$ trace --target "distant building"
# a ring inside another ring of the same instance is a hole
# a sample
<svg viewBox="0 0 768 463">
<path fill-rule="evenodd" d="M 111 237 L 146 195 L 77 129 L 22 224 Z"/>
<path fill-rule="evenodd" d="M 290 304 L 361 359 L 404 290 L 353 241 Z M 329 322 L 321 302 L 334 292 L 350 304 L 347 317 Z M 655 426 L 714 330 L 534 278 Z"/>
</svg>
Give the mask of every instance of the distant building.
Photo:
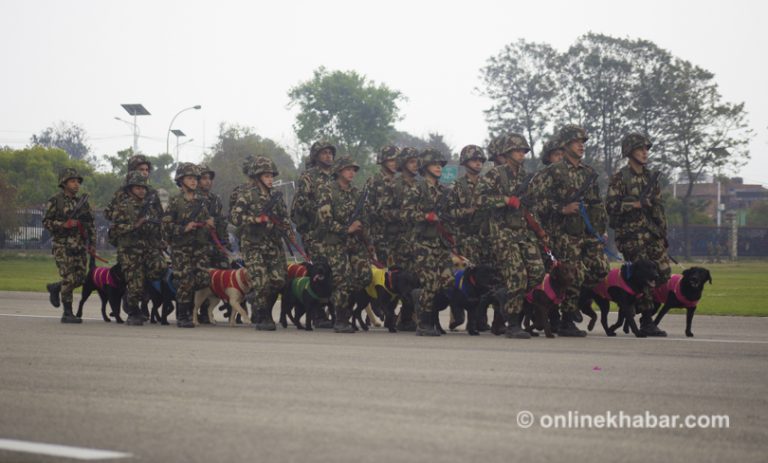
<svg viewBox="0 0 768 463">
<path fill-rule="evenodd" d="M 697 201 L 704 201 L 706 205 L 704 211 L 713 221 L 717 221 L 717 209 L 718 187 L 720 188 L 720 201 L 723 206 L 721 210 L 735 211 L 748 209 L 755 201 L 768 200 L 768 189 L 759 184 L 744 184 L 742 177 L 734 177 L 724 182 L 719 183 L 711 179 L 706 183 L 694 183 L 691 199 Z M 669 191 L 677 198 L 684 196 L 688 187 L 688 183 L 677 183 L 669 187 Z"/>
</svg>

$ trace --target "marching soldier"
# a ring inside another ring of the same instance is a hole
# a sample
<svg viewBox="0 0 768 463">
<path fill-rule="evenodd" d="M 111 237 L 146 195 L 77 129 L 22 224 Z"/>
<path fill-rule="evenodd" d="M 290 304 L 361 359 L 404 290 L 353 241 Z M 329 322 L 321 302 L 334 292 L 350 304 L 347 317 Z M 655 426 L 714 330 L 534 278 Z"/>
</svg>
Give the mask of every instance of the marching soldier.
<svg viewBox="0 0 768 463">
<path fill-rule="evenodd" d="M 381 166 L 380 171 L 369 178 L 366 184 L 368 195 L 367 208 L 369 212 L 371 238 L 375 244 L 378 259 L 386 265 L 389 265 L 389 257 L 392 253 L 392 242 L 397 233 L 397 227 L 392 225 L 392 217 L 387 206 L 393 193 L 393 187 L 395 176 L 397 172 L 397 158 L 400 152 L 399 148 L 391 144 L 381 149 L 377 156 L 377 163 Z"/>
<path fill-rule="evenodd" d="M 160 216 L 148 195 L 148 180 L 140 171 L 132 171 L 128 175 L 120 201 L 113 205 L 110 233 L 117 242 L 117 258 L 126 281 L 126 313 L 128 314 L 127 325 L 142 326 L 144 319 L 139 307 L 143 296 L 145 281 L 161 279 L 167 268 L 162 253 L 158 252 L 153 244 L 160 232 Z"/>
<path fill-rule="evenodd" d="M 176 171 L 175 180 L 180 189 L 180 193 L 171 199 L 162 220 L 163 236 L 170 245 L 174 282 L 177 289 L 176 297 L 177 307 L 177 326 L 184 328 L 194 327 L 191 317 L 194 304 L 194 291 L 210 286 L 210 278 L 208 273 L 209 259 L 209 229 L 215 226 L 213 218 L 209 215 L 207 201 L 197 190 L 201 170 L 194 163 L 181 163 Z"/>
<path fill-rule="evenodd" d="M 300 234 L 305 249 L 311 258 L 319 256 L 313 231 L 316 225 L 318 205 L 317 192 L 321 185 L 332 182 L 332 173 L 336 151 L 336 147 L 328 141 L 320 140 L 311 145 L 309 158 L 307 162 L 307 169 L 302 174 L 297 182 L 297 186 L 291 208 L 291 218 Z"/>
<path fill-rule="evenodd" d="M 401 215 L 402 221 L 411 227 L 407 234 L 411 244 L 411 253 L 412 268 L 419 270 L 421 289 L 414 291 L 414 302 L 418 318 L 417 334 L 423 336 L 441 336 L 435 324 L 437 315 L 434 305 L 435 295 L 442 289 L 450 288 L 453 278 L 451 256 L 441 215 L 447 215 L 449 189 L 439 183 L 443 168 L 447 163 L 442 153 L 432 148 L 427 148 L 420 154 L 418 171 L 423 178 L 415 187 L 406 189 L 403 198 Z"/>
<path fill-rule="evenodd" d="M 59 185 L 60 191 L 48 200 L 43 225 L 52 234 L 52 252 L 62 281 L 47 285 L 52 306 L 58 307 L 63 303 L 62 323 L 80 323 L 83 321 L 72 313 L 73 290 L 84 284 L 87 273 L 87 253 L 94 253 L 92 248 L 95 238 L 94 216 L 87 199 L 87 195 L 77 196 L 83 179 L 74 168 L 64 168 L 59 175 Z"/>
<path fill-rule="evenodd" d="M 481 255 L 481 250 L 484 244 L 481 240 L 481 234 L 483 225 L 482 214 L 478 213 L 476 206 L 477 186 L 480 180 L 480 173 L 484 164 L 487 160 L 481 147 L 474 145 L 467 145 L 460 152 L 459 164 L 465 167 L 466 174 L 454 182 L 451 197 L 451 206 L 447 212 L 456 225 L 456 232 L 455 237 L 463 256 L 473 263 L 477 264 L 483 262 Z"/>
<path fill-rule="evenodd" d="M 583 128 L 573 125 L 566 125 L 558 132 L 559 145 L 565 154 L 564 160 L 549 166 L 543 170 L 532 194 L 537 215 L 548 217 L 545 223 L 549 223 L 553 230 L 553 248 L 560 260 L 572 263 L 576 268 L 576 277 L 574 283 L 566 292 L 566 298 L 561 306 L 562 320 L 557 333 L 561 336 L 586 337 L 586 332 L 578 329 L 574 323 L 580 286 L 593 287 L 607 275 L 609 268 L 608 262 L 603 252 L 603 236 L 606 232 L 607 222 L 606 212 L 601 200 L 596 170 L 582 162 L 588 138 Z"/>
<path fill-rule="evenodd" d="M 657 263 L 660 276 L 659 284 L 665 283 L 671 276 L 670 261 L 667 252 L 667 227 L 661 188 L 658 181 L 659 172 L 652 172 L 646 167 L 652 143 L 641 133 L 629 133 L 622 140 L 622 155 L 628 158 L 628 163 L 613 176 L 609 185 L 606 202 L 610 225 L 616 232 L 616 243 L 625 260 L 633 262 L 639 259 L 647 259 Z M 638 305 L 638 310 L 641 314 L 641 331 L 648 336 L 667 336 L 653 322 L 652 318 L 654 307 L 651 291 L 646 291 Z"/>
<path fill-rule="evenodd" d="M 355 331 L 350 323 L 349 298 L 353 291 L 368 285 L 371 279 L 371 269 L 367 259 L 365 246 L 370 242 L 367 237 L 368 222 L 358 189 L 351 184 L 360 167 L 350 157 L 341 157 L 334 162 L 332 173 L 334 180 L 319 187 L 317 194 L 319 207 L 317 212 L 316 247 L 318 254 L 326 257 L 332 269 L 334 288 L 331 298 L 332 305 L 335 309 L 336 316 L 334 331 L 338 333 L 351 333 Z"/>
<path fill-rule="evenodd" d="M 279 174 L 273 161 L 263 156 L 257 156 L 251 161 L 247 174 L 250 180 L 250 188 L 241 189 L 231 208 L 230 220 L 233 225 L 242 229 L 241 248 L 251 287 L 255 289 L 254 311 L 255 329 L 260 330 L 274 331 L 276 327 L 272 315 L 273 305 L 278 293 L 285 283 L 287 263 L 282 244 L 282 234 L 287 231 L 277 228 L 284 225 L 289 225 L 287 209 L 282 196 L 272 192 L 273 179 Z"/>
<path fill-rule="evenodd" d="M 526 153 L 530 151 L 530 146 L 523 136 L 515 134 L 497 136 L 489 145 L 489 152 L 503 163 L 489 170 L 479 183 L 477 200 L 478 208 L 490 212 L 490 247 L 507 290 L 507 295 L 503 310 L 508 320 L 507 337 L 523 339 L 530 338 L 530 334 L 521 328 L 523 298 L 527 290 L 539 284 L 543 280 L 544 270 L 536 236 L 529 229 L 523 215 L 519 196 L 526 176 L 523 166 Z"/>
</svg>

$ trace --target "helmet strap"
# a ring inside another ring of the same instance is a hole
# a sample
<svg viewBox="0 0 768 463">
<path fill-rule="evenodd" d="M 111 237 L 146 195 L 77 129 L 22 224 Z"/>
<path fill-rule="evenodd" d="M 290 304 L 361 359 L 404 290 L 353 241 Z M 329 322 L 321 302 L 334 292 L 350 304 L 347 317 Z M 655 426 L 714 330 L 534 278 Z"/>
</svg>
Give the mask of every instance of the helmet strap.
<svg viewBox="0 0 768 463">
<path fill-rule="evenodd" d="M 473 175 L 479 175 L 482 169 L 478 170 L 472 168 L 465 164 L 464 166 L 468 173 L 470 173 Z"/>
</svg>

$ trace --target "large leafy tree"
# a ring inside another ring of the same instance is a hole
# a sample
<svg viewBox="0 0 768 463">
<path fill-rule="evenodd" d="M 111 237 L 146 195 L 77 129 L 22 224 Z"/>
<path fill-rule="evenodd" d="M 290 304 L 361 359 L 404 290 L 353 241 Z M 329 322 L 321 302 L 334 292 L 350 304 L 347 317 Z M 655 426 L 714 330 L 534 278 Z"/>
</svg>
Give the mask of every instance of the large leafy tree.
<svg viewBox="0 0 768 463">
<path fill-rule="evenodd" d="M 322 67 L 314 71 L 313 78 L 294 87 L 288 93 L 290 100 L 289 107 L 297 107 L 299 111 L 294 126 L 295 131 L 300 141 L 308 146 L 318 139 L 325 138 L 337 143 L 340 153 L 351 155 L 359 163 L 370 164 L 370 154 L 388 142 L 388 138 L 393 129 L 393 125 L 399 118 L 398 101 L 404 98 L 401 93 L 383 84 L 378 84 L 353 71 L 328 71 Z"/>
<path fill-rule="evenodd" d="M 59 148 L 63 150 L 71 157 L 78 160 L 89 160 L 88 158 L 91 148 L 88 144 L 88 135 L 84 128 L 77 124 L 70 122 L 60 121 L 51 126 L 44 129 L 38 134 L 33 134 L 30 139 L 31 145 L 37 145 L 49 148 Z"/>
</svg>

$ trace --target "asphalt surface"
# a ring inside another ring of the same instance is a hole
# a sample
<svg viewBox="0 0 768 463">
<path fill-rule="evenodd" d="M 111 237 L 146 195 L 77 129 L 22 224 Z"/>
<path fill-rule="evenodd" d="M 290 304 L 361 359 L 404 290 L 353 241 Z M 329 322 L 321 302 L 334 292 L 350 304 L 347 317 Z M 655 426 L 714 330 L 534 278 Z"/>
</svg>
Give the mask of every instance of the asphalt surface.
<svg viewBox="0 0 768 463">
<path fill-rule="evenodd" d="M 768 318 L 695 317 L 695 339 L 683 337 L 684 316 L 668 315 L 663 326 L 671 335 L 665 339 L 608 338 L 597 329 L 586 338 L 512 340 L 484 333 L 477 338 L 458 332 L 438 338 L 422 338 L 409 333 L 390 334 L 381 328 L 351 335 L 279 329 L 275 332 L 258 332 L 249 327 L 205 326 L 187 330 L 153 325 L 130 327 L 101 321 L 96 300 L 89 301 L 83 325 L 61 325 L 45 294 L 0 292 L 0 438 L 118 451 L 130 454 L 126 461 L 199 462 L 223 461 L 356 462 L 442 462 L 580 461 L 763 462 L 768 448 Z M 728 429 L 644 428 L 551 428 L 554 415 L 568 416 L 575 417 L 620 415 L 728 415 Z M 54 457 L 0 450 L 0 462 L 74 461 Z M 527 430 L 516 423 L 519 412 L 531 411 L 535 422 Z"/>
</svg>

